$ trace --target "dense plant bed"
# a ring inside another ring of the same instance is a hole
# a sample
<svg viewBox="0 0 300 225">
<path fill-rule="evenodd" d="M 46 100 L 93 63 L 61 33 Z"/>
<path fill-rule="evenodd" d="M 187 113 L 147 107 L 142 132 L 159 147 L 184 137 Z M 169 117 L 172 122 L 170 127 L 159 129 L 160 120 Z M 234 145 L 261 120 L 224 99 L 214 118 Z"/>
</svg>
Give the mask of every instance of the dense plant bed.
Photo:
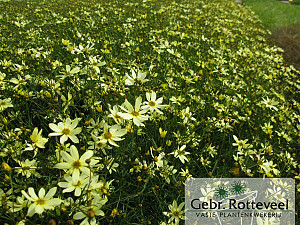
<svg viewBox="0 0 300 225">
<path fill-rule="evenodd" d="M 269 45 L 266 39 L 267 34 L 251 11 L 232 1 L 170 1 L 147 0 L 141 1 L 55 1 L 0 2 L 0 53 L 0 144 L 2 165 L 0 187 L 1 210 L 0 222 L 11 224 L 167 224 L 183 222 L 184 180 L 193 177 L 289 177 L 299 179 L 299 98 L 298 71 L 285 65 L 279 48 Z"/>
</svg>

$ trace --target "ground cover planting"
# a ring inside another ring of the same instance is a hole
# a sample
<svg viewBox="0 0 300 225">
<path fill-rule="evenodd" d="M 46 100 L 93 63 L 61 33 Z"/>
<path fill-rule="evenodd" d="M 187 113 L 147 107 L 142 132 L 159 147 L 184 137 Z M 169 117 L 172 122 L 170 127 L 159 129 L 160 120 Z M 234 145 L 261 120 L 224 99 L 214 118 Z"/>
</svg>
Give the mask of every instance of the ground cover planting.
<svg viewBox="0 0 300 225">
<path fill-rule="evenodd" d="M 268 32 L 263 29 L 260 22 L 250 9 L 231 1 L 211 0 L 207 1 L 159 0 L 107 1 L 55 0 L 43 1 L 0 2 L 0 151 L 2 167 L 0 171 L 0 222 L 11 224 L 182 224 L 184 220 L 184 183 L 187 178 L 198 177 L 289 177 L 299 180 L 299 88 L 298 71 L 284 62 L 281 49 L 270 45 L 267 39 Z M 278 197 L 284 195 L 280 190 L 275 190 Z"/>
</svg>

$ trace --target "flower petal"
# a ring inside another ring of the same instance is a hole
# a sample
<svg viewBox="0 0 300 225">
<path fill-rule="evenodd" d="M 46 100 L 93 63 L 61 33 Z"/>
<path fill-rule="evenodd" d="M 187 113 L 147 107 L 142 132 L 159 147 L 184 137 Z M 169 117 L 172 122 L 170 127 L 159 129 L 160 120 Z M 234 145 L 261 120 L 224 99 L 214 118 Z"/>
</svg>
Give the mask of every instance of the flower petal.
<svg viewBox="0 0 300 225">
<path fill-rule="evenodd" d="M 45 198 L 47 200 L 53 197 L 55 194 L 57 190 L 57 187 L 54 187 L 50 189 L 46 195 Z"/>
<path fill-rule="evenodd" d="M 28 209 L 27 216 L 31 217 L 32 216 L 35 214 L 35 210 L 36 204 L 31 204 Z"/>
<path fill-rule="evenodd" d="M 73 215 L 73 219 L 78 220 L 85 218 L 87 216 L 85 214 L 81 212 L 78 212 Z"/>
<path fill-rule="evenodd" d="M 55 124 L 54 123 L 50 123 L 49 126 L 52 130 L 58 133 L 61 133 L 62 130 Z"/>
<path fill-rule="evenodd" d="M 79 158 L 79 156 L 77 148 L 73 145 L 70 147 L 70 152 L 73 159 L 74 160 L 78 160 Z"/>
<path fill-rule="evenodd" d="M 43 213 L 44 209 L 45 208 L 40 205 L 36 205 L 35 210 L 36 213 L 41 214 Z"/>
<path fill-rule="evenodd" d="M 45 195 L 45 190 L 46 189 L 42 188 L 40 189 L 38 194 L 39 198 L 43 199 Z"/>
<path fill-rule="evenodd" d="M 80 157 L 80 161 L 82 162 L 86 162 L 85 161 L 93 156 L 93 151 L 90 150 L 86 152 Z"/>
<path fill-rule="evenodd" d="M 54 167 L 54 168 L 59 169 L 70 169 L 71 168 L 71 164 L 67 163 L 57 163 Z"/>
<path fill-rule="evenodd" d="M 29 189 L 28 187 L 28 192 L 32 199 L 37 200 L 38 198 L 38 197 L 35 192 L 33 188 L 31 186 Z"/>
</svg>

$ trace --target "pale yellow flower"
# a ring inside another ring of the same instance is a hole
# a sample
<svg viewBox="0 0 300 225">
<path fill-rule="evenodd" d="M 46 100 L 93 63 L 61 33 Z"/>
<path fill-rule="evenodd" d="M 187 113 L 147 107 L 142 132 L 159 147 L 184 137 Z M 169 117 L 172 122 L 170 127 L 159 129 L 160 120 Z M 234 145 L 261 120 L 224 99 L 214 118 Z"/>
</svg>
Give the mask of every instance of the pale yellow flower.
<svg viewBox="0 0 300 225">
<path fill-rule="evenodd" d="M 129 76 L 126 72 L 127 79 L 125 80 L 125 84 L 128 85 L 139 85 L 144 83 L 149 80 L 144 78 L 146 78 L 146 73 L 139 70 L 138 70 L 137 74 L 132 68 L 131 70 L 132 76 Z"/>
<path fill-rule="evenodd" d="M 101 209 L 103 205 L 107 202 L 107 198 L 103 198 L 98 195 L 97 194 L 93 200 L 92 200 L 90 205 L 86 206 L 82 206 L 80 207 L 80 211 L 74 214 L 73 218 L 74 220 L 78 220 L 85 219 L 80 223 L 83 224 L 87 224 L 85 225 L 91 224 L 96 225 L 96 216 L 104 216 L 104 212 Z"/>
<path fill-rule="evenodd" d="M 31 136 L 30 137 L 31 141 L 34 143 L 35 147 L 41 148 L 45 148 L 44 144 L 48 142 L 48 138 L 43 138 L 41 132 L 42 134 L 42 128 L 39 133 L 38 130 L 38 129 L 39 128 L 35 127 Z"/>
<path fill-rule="evenodd" d="M 148 120 L 148 116 L 147 115 L 143 115 L 147 112 L 147 109 L 141 109 L 142 98 L 140 97 L 138 97 L 135 102 L 135 106 L 133 109 L 133 106 L 129 103 L 127 99 L 126 99 L 124 103 L 120 108 L 126 112 L 127 113 L 120 113 L 120 114 L 123 118 L 127 120 L 131 120 L 132 118 L 133 123 L 138 126 L 146 126 L 141 122 Z"/>
<path fill-rule="evenodd" d="M 175 158 L 179 158 L 182 163 L 184 164 L 186 160 L 187 162 L 189 161 L 187 157 L 185 156 L 191 153 L 185 151 L 186 145 L 184 145 L 180 148 L 179 148 L 173 152 L 169 154 L 173 154 Z"/>
<path fill-rule="evenodd" d="M 57 188 L 58 187 L 54 187 L 49 190 L 47 194 L 45 193 L 45 189 L 43 188 L 40 189 L 37 196 L 33 188 L 31 187 L 27 189 L 29 194 L 27 194 L 23 189 L 21 192 L 31 203 L 28 209 L 27 216 L 32 217 L 35 213 L 39 214 L 43 214 L 44 210 L 51 209 L 51 210 L 55 208 L 56 206 L 60 205 L 62 201 L 58 198 L 53 198 L 56 192 Z"/>
<path fill-rule="evenodd" d="M 0 99 L 0 112 L 4 111 L 6 108 L 13 107 L 12 103 L 11 102 L 11 98 L 6 98 L 8 99 L 2 99 L 4 100 Z"/>
<path fill-rule="evenodd" d="M 175 224 L 179 224 L 180 220 L 185 220 L 184 212 L 183 208 L 185 203 L 183 201 L 178 207 L 176 200 L 174 200 L 172 204 L 173 205 L 169 205 L 169 212 L 164 212 L 163 214 L 169 217 L 169 219 L 168 223 L 171 223 L 174 219 Z"/>
<path fill-rule="evenodd" d="M 75 173 L 75 176 L 79 176 L 79 173 L 82 172 L 87 175 L 91 174 L 90 173 L 90 169 L 88 167 L 88 163 L 87 165 L 86 160 L 91 158 L 93 155 L 93 151 L 90 150 L 85 152 L 79 159 L 79 156 L 78 151 L 76 147 L 73 144 L 70 148 L 70 154 L 66 153 L 68 152 L 61 152 L 62 158 L 65 162 L 61 163 L 58 163 L 53 167 L 59 169 L 64 169 L 69 170 L 69 174 L 71 174 Z"/>
<path fill-rule="evenodd" d="M 26 160 L 22 162 L 23 161 L 20 161 L 18 162 L 20 166 L 21 167 L 15 167 L 15 170 L 19 173 L 17 174 L 21 173 L 23 175 L 21 176 L 26 176 L 28 179 L 31 175 L 32 174 L 38 174 L 35 170 L 37 169 L 36 162 L 36 160 L 32 160 L 26 159 Z"/>
<path fill-rule="evenodd" d="M 154 92 L 150 92 L 152 93 L 146 93 L 146 98 L 147 100 L 141 108 L 144 109 L 150 110 L 150 112 L 152 112 L 154 111 L 160 114 L 164 114 L 163 113 L 160 109 L 162 109 L 166 106 L 164 105 L 162 105 L 163 99 L 163 97 L 156 99 L 156 93 Z"/>
<path fill-rule="evenodd" d="M 64 121 L 66 122 L 59 122 L 58 125 L 54 124 L 55 123 L 50 123 L 49 126 L 53 131 L 55 131 L 54 133 L 50 133 L 49 136 L 61 136 L 60 139 L 60 143 L 63 143 L 68 140 L 69 137 L 74 143 L 79 143 L 79 139 L 75 136 L 80 133 L 82 129 L 81 127 L 76 128 L 77 124 L 78 126 L 79 119 L 77 118 L 72 121 L 70 118 L 68 118 Z"/>
<path fill-rule="evenodd" d="M 120 141 L 124 139 L 125 138 L 120 138 L 123 136 L 127 133 L 127 129 L 120 129 L 122 128 L 118 125 L 109 126 L 106 122 L 106 124 L 104 124 L 104 129 L 103 134 L 98 138 L 100 138 L 100 142 L 104 144 L 108 143 L 117 147 L 119 146 L 116 143 L 116 141 Z"/>
<path fill-rule="evenodd" d="M 73 192 L 74 190 L 74 195 L 76 196 L 80 196 L 82 192 L 82 188 L 83 189 L 88 185 L 90 177 L 84 174 L 79 175 L 78 173 L 73 173 L 72 177 L 68 175 L 64 175 L 64 178 L 66 182 L 60 182 L 59 181 L 58 186 L 64 188 L 63 193 L 69 192 Z"/>
</svg>

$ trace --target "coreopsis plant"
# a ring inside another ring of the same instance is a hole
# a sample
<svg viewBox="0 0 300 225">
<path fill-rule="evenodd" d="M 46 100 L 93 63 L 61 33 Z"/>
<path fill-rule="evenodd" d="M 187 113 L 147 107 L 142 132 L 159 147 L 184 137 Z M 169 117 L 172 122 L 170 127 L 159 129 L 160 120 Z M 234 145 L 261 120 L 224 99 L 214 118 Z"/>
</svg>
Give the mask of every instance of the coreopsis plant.
<svg viewBox="0 0 300 225">
<path fill-rule="evenodd" d="M 105 122 L 103 129 L 103 133 L 99 138 L 101 143 L 105 144 L 108 143 L 114 146 L 118 147 L 118 144 L 117 146 L 116 141 L 121 141 L 125 138 L 120 138 L 123 136 L 127 133 L 127 129 L 122 129 L 121 126 L 117 125 L 110 126 L 106 123 Z"/>
<path fill-rule="evenodd" d="M 96 219 L 96 217 L 103 216 L 105 215 L 103 211 L 101 209 L 106 203 L 107 202 L 107 198 L 102 198 L 101 196 L 97 195 L 96 195 L 88 206 L 81 206 L 79 211 L 74 214 L 73 217 L 74 220 L 80 220 L 85 219 L 79 224 L 83 225 L 86 224 L 95 225 L 97 224 Z"/>
<path fill-rule="evenodd" d="M 82 172 L 87 175 L 90 175 L 90 171 L 89 164 L 85 161 L 89 159 L 93 156 L 93 151 L 89 150 L 85 152 L 82 156 L 79 157 L 79 154 L 77 148 L 73 144 L 70 148 L 70 154 L 64 151 L 60 154 L 64 162 L 58 163 L 54 166 L 54 168 L 67 170 L 69 175 L 70 174 L 75 174 L 74 176 L 75 178 L 79 177 L 80 172 Z"/>
<path fill-rule="evenodd" d="M 41 188 L 38 193 L 38 195 L 37 195 L 32 187 L 28 188 L 28 193 L 27 193 L 23 190 L 21 191 L 24 196 L 30 201 L 30 204 L 28 209 L 27 216 L 31 217 L 32 216 L 36 213 L 38 214 L 42 214 L 45 210 L 52 210 L 57 206 L 61 205 L 62 200 L 58 198 L 53 198 L 56 192 L 57 188 L 56 186 L 52 188 L 46 193 L 44 188 Z"/>
<path fill-rule="evenodd" d="M 37 167 L 37 163 L 36 160 L 31 160 L 27 159 L 24 161 L 18 161 L 18 162 L 20 166 L 18 166 L 14 168 L 18 173 L 19 175 L 21 172 L 22 176 L 26 176 L 26 178 L 29 178 L 32 174 L 38 176 L 40 175 L 36 172 Z"/>
<path fill-rule="evenodd" d="M 178 149 L 171 153 L 169 154 L 173 154 L 175 158 L 178 158 L 181 162 L 182 163 L 184 164 L 186 160 L 187 162 L 189 161 L 187 157 L 185 156 L 190 154 L 190 153 L 185 151 L 186 145 L 184 145 L 179 148 L 178 146 Z"/>
<path fill-rule="evenodd" d="M 267 32 L 248 7 L 240 7 L 228 1 L 210 0 L 120 1 L 51 0 L 53 1 L 8 2 L 0 5 L 0 155 L 2 159 L 0 190 L 0 219 L 3 224 L 128 224 L 158 224 L 162 221 L 169 224 L 181 224 L 184 209 L 173 202 L 183 198 L 185 180 L 194 177 L 289 177 L 299 181 L 299 160 L 297 156 L 299 133 L 298 71 L 284 63 L 281 49 L 268 43 Z M 29 200 L 20 191 L 26 187 L 33 187 L 37 191 L 46 186 L 59 188 L 55 194 L 63 203 L 57 207 L 47 206 L 43 193 Z M 213 196 L 212 186 L 210 190 L 200 190 L 205 201 Z M 50 137 L 43 137 L 43 132 L 47 132 Z"/>
<path fill-rule="evenodd" d="M 124 118 L 121 115 L 121 111 L 120 111 L 118 106 L 116 105 L 114 105 L 113 108 L 108 109 L 110 110 L 109 118 L 110 117 L 114 119 L 114 120 L 117 124 L 121 124 Z"/>
<path fill-rule="evenodd" d="M 80 72 L 80 68 L 78 67 L 71 68 L 71 66 L 70 65 L 66 65 L 66 66 L 65 70 L 60 73 L 63 75 L 58 75 L 57 77 L 63 80 L 67 78 L 67 77 L 71 77 L 76 74 Z"/>
<path fill-rule="evenodd" d="M 79 143 L 79 140 L 76 135 L 80 133 L 82 130 L 81 126 L 76 128 L 80 120 L 79 118 L 74 118 L 76 119 L 72 120 L 69 118 L 68 118 L 63 122 L 59 122 L 58 125 L 54 124 L 55 123 L 50 123 L 49 126 L 54 132 L 49 134 L 50 138 L 52 136 L 61 136 L 60 139 L 60 143 L 62 144 L 68 140 L 70 138 L 72 142 L 77 143 Z"/>
<path fill-rule="evenodd" d="M 160 109 L 162 109 L 166 106 L 164 105 L 162 105 L 163 99 L 163 97 L 156 99 L 156 93 L 154 92 L 148 93 L 147 91 L 146 96 L 147 101 L 146 101 L 142 104 L 145 104 L 140 108 L 149 110 L 151 112 L 155 111 L 156 112 L 160 114 L 164 114 L 163 113 Z"/>
<path fill-rule="evenodd" d="M 132 120 L 135 125 L 140 126 L 146 126 L 142 123 L 147 120 L 148 120 L 149 116 L 147 114 L 146 116 L 147 109 L 143 109 L 141 108 L 142 102 L 142 98 L 140 95 L 135 101 L 135 105 L 134 107 L 130 104 L 128 100 L 126 99 L 122 106 L 119 107 L 125 112 L 119 114 L 126 120 Z"/>
<path fill-rule="evenodd" d="M 37 153 L 39 147 L 40 148 L 45 148 L 45 144 L 48 142 L 48 138 L 46 138 L 42 137 L 42 128 L 39 132 L 37 127 L 35 127 L 32 134 L 31 134 L 30 138 L 32 142 L 32 144 L 27 144 L 27 148 L 26 146 L 25 151 L 28 150 L 33 150 L 34 152 L 34 156 L 32 157 L 35 157 Z"/>
<path fill-rule="evenodd" d="M 234 134 L 233 137 L 235 141 L 236 142 L 231 145 L 239 147 L 238 148 L 238 150 L 250 148 L 253 147 L 249 144 L 247 144 L 248 140 L 248 139 L 243 140 L 239 140 Z"/>
<path fill-rule="evenodd" d="M 38 133 L 38 129 L 39 128 L 35 127 L 31 136 L 30 137 L 31 141 L 33 142 L 35 147 L 41 148 L 45 148 L 44 144 L 48 142 L 48 138 L 43 138 L 42 135 L 42 128 Z"/>
<path fill-rule="evenodd" d="M 0 99 L 0 112 L 2 112 L 6 109 L 10 107 L 13 107 L 13 104 L 11 102 L 11 98 L 6 98 L 8 99 Z"/>
<path fill-rule="evenodd" d="M 141 72 L 143 71 L 139 70 L 136 72 L 135 70 L 131 69 L 131 76 L 126 73 L 127 80 L 126 78 L 125 83 L 127 85 L 140 85 L 148 81 L 150 80 L 144 78 L 146 78 L 146 72 Z"/>
<path fill-rule="evenodd" d="M 184 203 L 183 201 L 178 207 L 176 199 L 175 199 L 171 205 L 169 205 L 169 212 L 164 212 L 164 216 L 165 215 L 169 217 L 168 223 L 174 222 L 176 224 L 180 224 L 178 223 L 182 220 L 185 220 L 184 211 L 183 209 Z"/>
<path fill-rule="evenodd" d="M 69 192 L 73 192 L 74 190 L 74 195 L 76 196 L 80 196 L 82 192 L 82 190 L 86 188 L 89 182 L 90 178 L 90 177 L 83 173 L 82 174 L 74 173 L 71 175 L 64 175 L 64 178 L 66 182 L 60 182 L 59 181 L 58 186 L 64 188 L 63 193 Z"/>
<path fill-rule="evenodd" d="M 273 99 L 269 99 L 267 96 L 265 99 L 263 98 L 262 104 L 266 105 L 264 106 L 271 109 L 272 110 L 278 111 L 278 108 L 276 106 L 280 103 L 278 102 L 277 101 Z"/>
</svg>

